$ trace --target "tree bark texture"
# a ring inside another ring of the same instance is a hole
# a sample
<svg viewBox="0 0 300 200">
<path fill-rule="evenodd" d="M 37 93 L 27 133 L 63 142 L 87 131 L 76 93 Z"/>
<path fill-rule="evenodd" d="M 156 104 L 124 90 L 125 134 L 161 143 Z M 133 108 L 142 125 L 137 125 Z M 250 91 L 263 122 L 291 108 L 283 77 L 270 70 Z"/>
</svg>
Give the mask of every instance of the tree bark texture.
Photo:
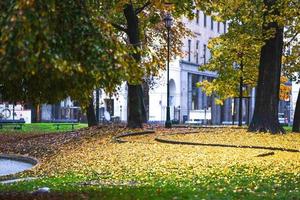
<svg viewBox="0 0 300 200">
<path fill-rule="evenodd" d="M 144 118 L 144 123 L 148 123 L 147 122 L 149 118 L 149 85 L 147 81 L 144 81 L 142 85 L 143 93 L 144 106 L 142 108 L 143 110 L 141 111 L 145 113 L 142 113 L 142 114 Z"/>
<path fill-rule="evenodd" d="M 128 122 L 127 126 L 131 128 L 142 128 L 143 119 L 142 116 L 142 111 L 141 106 L 137 106 L 142 104 L 142 99 L 140 96 L 141 85 L 129 85 L 128 83 Z"/>
<path fill-rule="evenodd" d="M 28 103 L 23 107 L 26 109 L 32 110 L 31 111 L 31 121 L 32 123 L 36 123 L 39 122 L 39 116 L 37 115 L 40 115 L 38 107 L 38 105 L 32 103 Z"/>
<path fill-rule="evenodd" d="M 266 31 L 271 29 L 275 29 L 275 34 L 273 37 L 266 40 L 264 45 L 261 50 L 259 69 L 259 74 L 255 102 L 255 107 L 253 117 L 251 123 L 249 127 L 249 131 L 254 132 L 270 132 L 274 134 L 277 133 L 285 133 L 278 120 L 279 89 L 280 87 L 281 64 L 283 45 L 283 28 L 278 26 L 277 22 L 272 22 L 267 24 L 264 28 Z M 275 4 L 277 0 L 264 0 L 264 4 L 271 10 L 271 6 Z M 275 9 L 274 13 L 277 15 L 280 13 Z"/>
<path fill-rule="evenodd" d="M 87 115 L 88 127 L 97 126 L 98 124 L 96 118 L 94 106 L 93 99 L 92 97 L 89 103 L 89 105 L 87 109 Z"/>
<path fill-rule="evenodd" d="M 300 92 L 300 88 L 299 91 L 297 99 L 295 111 L 294 115 L 293 126 L 292 131 L 295 132 L 300 132 L 300 98 L 299 96 Z"/>
<path fill-rule="evenodd" d="M 141 84 L 135 85 L 130 84 L 128 83 L 128 122 L 127 126 L 130 128 L 141 128 L 143 122 L 146 122 L 146 111 L 144 103 L 143 94 L 143 89 Z M 136 48 L 140 47 L 139 26 L 138 20 L 139 20 L 137 16 L 134 8 L 132 4 L 126 4 L 124 8 L 124 13 L 127 23 L 127 34 L 130 44 L 134 46 Z M 141 57 L 140 53 L 136 52 L 138 53 L 131 54 L 137 63 L 140 63 Z"/>
</svg>

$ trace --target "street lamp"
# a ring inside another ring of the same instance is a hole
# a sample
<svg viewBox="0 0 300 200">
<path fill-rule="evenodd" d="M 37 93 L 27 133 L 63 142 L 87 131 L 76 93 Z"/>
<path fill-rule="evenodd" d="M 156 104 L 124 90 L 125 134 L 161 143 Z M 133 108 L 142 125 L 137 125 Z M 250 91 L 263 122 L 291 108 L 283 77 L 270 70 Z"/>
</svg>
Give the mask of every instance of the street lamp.
<svg viewBox="0 0 300 200">
<path fill-rule="evenodd" d="M 242 109 L 243 107 L 242 108 L 243 92 L 243 54 L 244 53 L 240 52 L 239 51 L 238 56 L 241 60 L 240 67 L 240 73 L 241 71 L 240 79 L 239 94 L 239 117 L 238 126 L 242 126 L 242 117 L 243 113 Z"/>
<path fill-rule="evenodd" d="M 170 14 L 168 13 L 167 13 L 164 19 L 166 29 L 167 29 L 167 63 L 167 110 L 166 117 L 165 128 L 171 128 L 172 126 L 172 124 L 170 118 L 170 109 L 169 100 L 170 96 L 169 85 L 169 71 L 170 53 L 170 32 L 173 22 L 173 20 Z"/>
</svg>

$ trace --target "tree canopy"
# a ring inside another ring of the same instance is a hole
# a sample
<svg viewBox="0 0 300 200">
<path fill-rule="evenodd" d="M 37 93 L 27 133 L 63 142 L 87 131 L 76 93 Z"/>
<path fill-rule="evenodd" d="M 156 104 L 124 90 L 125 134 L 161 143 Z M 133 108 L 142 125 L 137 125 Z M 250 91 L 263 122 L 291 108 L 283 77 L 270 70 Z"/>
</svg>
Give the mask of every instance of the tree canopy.
<svg viewBox="0 0 300 200">
<path fill-rule="evenodd" d="M 100 87 L 109 92 L 114 92 L 117 86 L 121 84 L 123 80 L 129 77 L 128 56 L 124 45 L 116 40 L 112 35 L 111 28 L 104 23 L 100 24 L 95 22 L 89 10 L 92 5 L 85 1 L 59 1 L 51 0 L 46 2 L 37 0 L 35 1 L 3 1 L 0 5 L 0 64 L 1 68 L 0 83 L 2 99 L 12 101 L 21 101 L 36 103 L 51 103 L 56 102 L 70 96 L 74 99 L 78 100 L 84 105 L 88 104 L 88 99 L 95 87 Z"/>
<path fill-rule="evenodd" d="M 260 56 L 260 52 L 265 40 L 274 36 L 274 30 L 270 30 L 266 32 L 263 28 L 265 7 L 263 1 L 256 1 L 256 2 L 245 0 L 240 1 L 229 1 L 205 2 L 206 7 L 204 8 L 207 13 L 212 15 L 217 21 L 228 21 L 229 25 L 228 32 L 216 38 L 211 39 L 208 46 L 212 55 L 210 62 L 205 65 L 200 67 L 200 70 L 208 70 L 218 72 L 218 77 L 212 82 L 206 81 L 198 84 L 209 94 L 215 92 L 221 100 L 231 97 L 236 97 L 238 93 L 239 77 L 243 76 L 245 84 L 251 88 L 256 86 Z M 280 25 L 285 27 L 285 50 L 294 49 L 286 54 L 283 59 L 284 63 L 284 74 L 291 75 L 290 71 L 296 67 L 299 62 L 298 55 L 299 57 L 299 42 L 297 42 L 297 36 L 299 32 L 299 3 L 292 1 L 281 0 L 277 1 L 276 8 L 280 8 L 281 16 L 275 16 L 269 13 L 267 21 L 278 21 Z M 288 88 L 281 84 L 281 97 L 285 96 Z M 243 66 L 243 71 L 239 70 L 242 62 Z M 270 13 L 273 11 L 267 11 Z M 283 76 L 282 80 L 285 80 Z M 245 91 L 245 97 L 247 92 Z"/>
</svg>

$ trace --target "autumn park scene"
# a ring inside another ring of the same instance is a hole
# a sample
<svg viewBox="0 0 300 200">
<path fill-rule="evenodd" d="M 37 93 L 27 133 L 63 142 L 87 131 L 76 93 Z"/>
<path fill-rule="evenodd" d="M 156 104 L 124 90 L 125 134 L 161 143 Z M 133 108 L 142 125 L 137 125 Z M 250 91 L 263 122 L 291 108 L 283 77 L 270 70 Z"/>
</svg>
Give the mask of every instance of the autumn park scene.
<svg viewBox="0 0 300 200">
<path fill-rule="evenodd" d="M 213 199 L 300 199 L 300 48 L 300 0 L 221 0 L 217 1 L 203 0 L 67 0 L 1 0 L 0 8 L 0 199 Z"/>
</svg>

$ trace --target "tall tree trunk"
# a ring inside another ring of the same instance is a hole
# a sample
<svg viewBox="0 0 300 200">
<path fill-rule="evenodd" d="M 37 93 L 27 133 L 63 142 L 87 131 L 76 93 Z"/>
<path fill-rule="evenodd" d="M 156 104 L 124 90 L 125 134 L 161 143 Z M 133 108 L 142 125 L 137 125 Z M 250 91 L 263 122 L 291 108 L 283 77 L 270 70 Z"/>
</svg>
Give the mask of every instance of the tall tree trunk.
<svg viewBox="0 0 300 200">
<path fill-rule="evenodd" d="M 30 103 L 25 103 L 27 104 L 23 107 L 26 109 L 30 109 L 31 111 L 31 122 L 34 123 L 39 122 L 39 116 L 38 118 L 39 113 L 38 110 L 38 106 L 36 104 Z"/>
<path fill-rule="evenodd" d="M 143 89 L 142 93 L 143 91 L 144 104 L 143 108 L 146 110 L 143 111 L 142 109 L 142 111 L 146 113 L 143 113 L 144 120 L 145 124 L 148 120 L 149 118 L 149 85 L 147 81 L 144 81 L 143 84 Z"/>
<path fill-rule="evenodd" d="M 89 103 L 89 105 L 87 109 L 87 115 L 88 127 L 90 127 L 98 125 L 96 118 L 94 106 L 93 99 L 92 97 Z"/>
<path fill-rule="evenodd" d="M 99 122 L 100 117 L 99 102 L 99 95 L 100 91 L 99 90 L 101 89 L 97 89 L 96 92 L 96 120 L 98 124 Z"/>
<path fill-rule="evenodd" d="M 285 133 L 278 120 L 279 89 L 280 85 L 281 65 L 282 54 L 283 46 L 283 28 L 279 26 L 277 22 L 272 22 L 263 27 L 265 31 L 273 29 L 275 30 L 275 35 L 271 38 L 266 40 L 264 45 L 261 50 L 259 70 L 259 75 L 256 93 L 255 106 L 253 117 L 251 123 L 249 127 L 249 131 L 254 132 L 270 132 L 274 134 L 277 133 Z M 276 0 L 264 0 L 264 3 L 267 7 L 269 12 L 272 8 L 272 5 L 276 4 Z M 275 9 L 272 13 L 279 16 L 279 11 Z"/>
<path fill-rule="evenodd" d="M 36 122 L 41 122 L 41 106 L 42 105 L 38 104 L 36 106 Z"/>
<path fill-rule="evenodd" d="M 146 121 L 146 115 L 144 102 L 143 95 L 143 89 L 141 84 L 135 85 L 130 84 L 128 83 L 128 122 L 127 126 L 130 128 L 140 128 L 142 127 L 142 123 Z M 138 20 L 139 20 L 135 12 L 135 10 L 132 4 L 126 4 L 124 8 L 124 13 L 127 23 L 127 34 L 130 44 L 134 46 L 135 48 L 139 48 L 140 46 L 139 27 Z M 137 52 L 132 55 L 137 63 L 140 63 L 141 57 L 140 53 Z"/>
<path fill-rule="evenodd" d="M 300 93 L 300 89 L 299 87 L 299 91 L 297 99 L 295 111 L 294 115 L 293 126 L 292 131 L 295 132 L 300 132 L 300 99 L 299 95 Z"/>
<path fill-rule="evenodd" d="M 128 122 L 127 126 L 131 128 L 141 128 L 142 126 L 143 121 L 142 114 L 142 110 L 140 105 L 142 104 L 142 99 L 139 94 L 140 94 L 141 85 L 132 85 L 128 84 Z"/>
</svg>

